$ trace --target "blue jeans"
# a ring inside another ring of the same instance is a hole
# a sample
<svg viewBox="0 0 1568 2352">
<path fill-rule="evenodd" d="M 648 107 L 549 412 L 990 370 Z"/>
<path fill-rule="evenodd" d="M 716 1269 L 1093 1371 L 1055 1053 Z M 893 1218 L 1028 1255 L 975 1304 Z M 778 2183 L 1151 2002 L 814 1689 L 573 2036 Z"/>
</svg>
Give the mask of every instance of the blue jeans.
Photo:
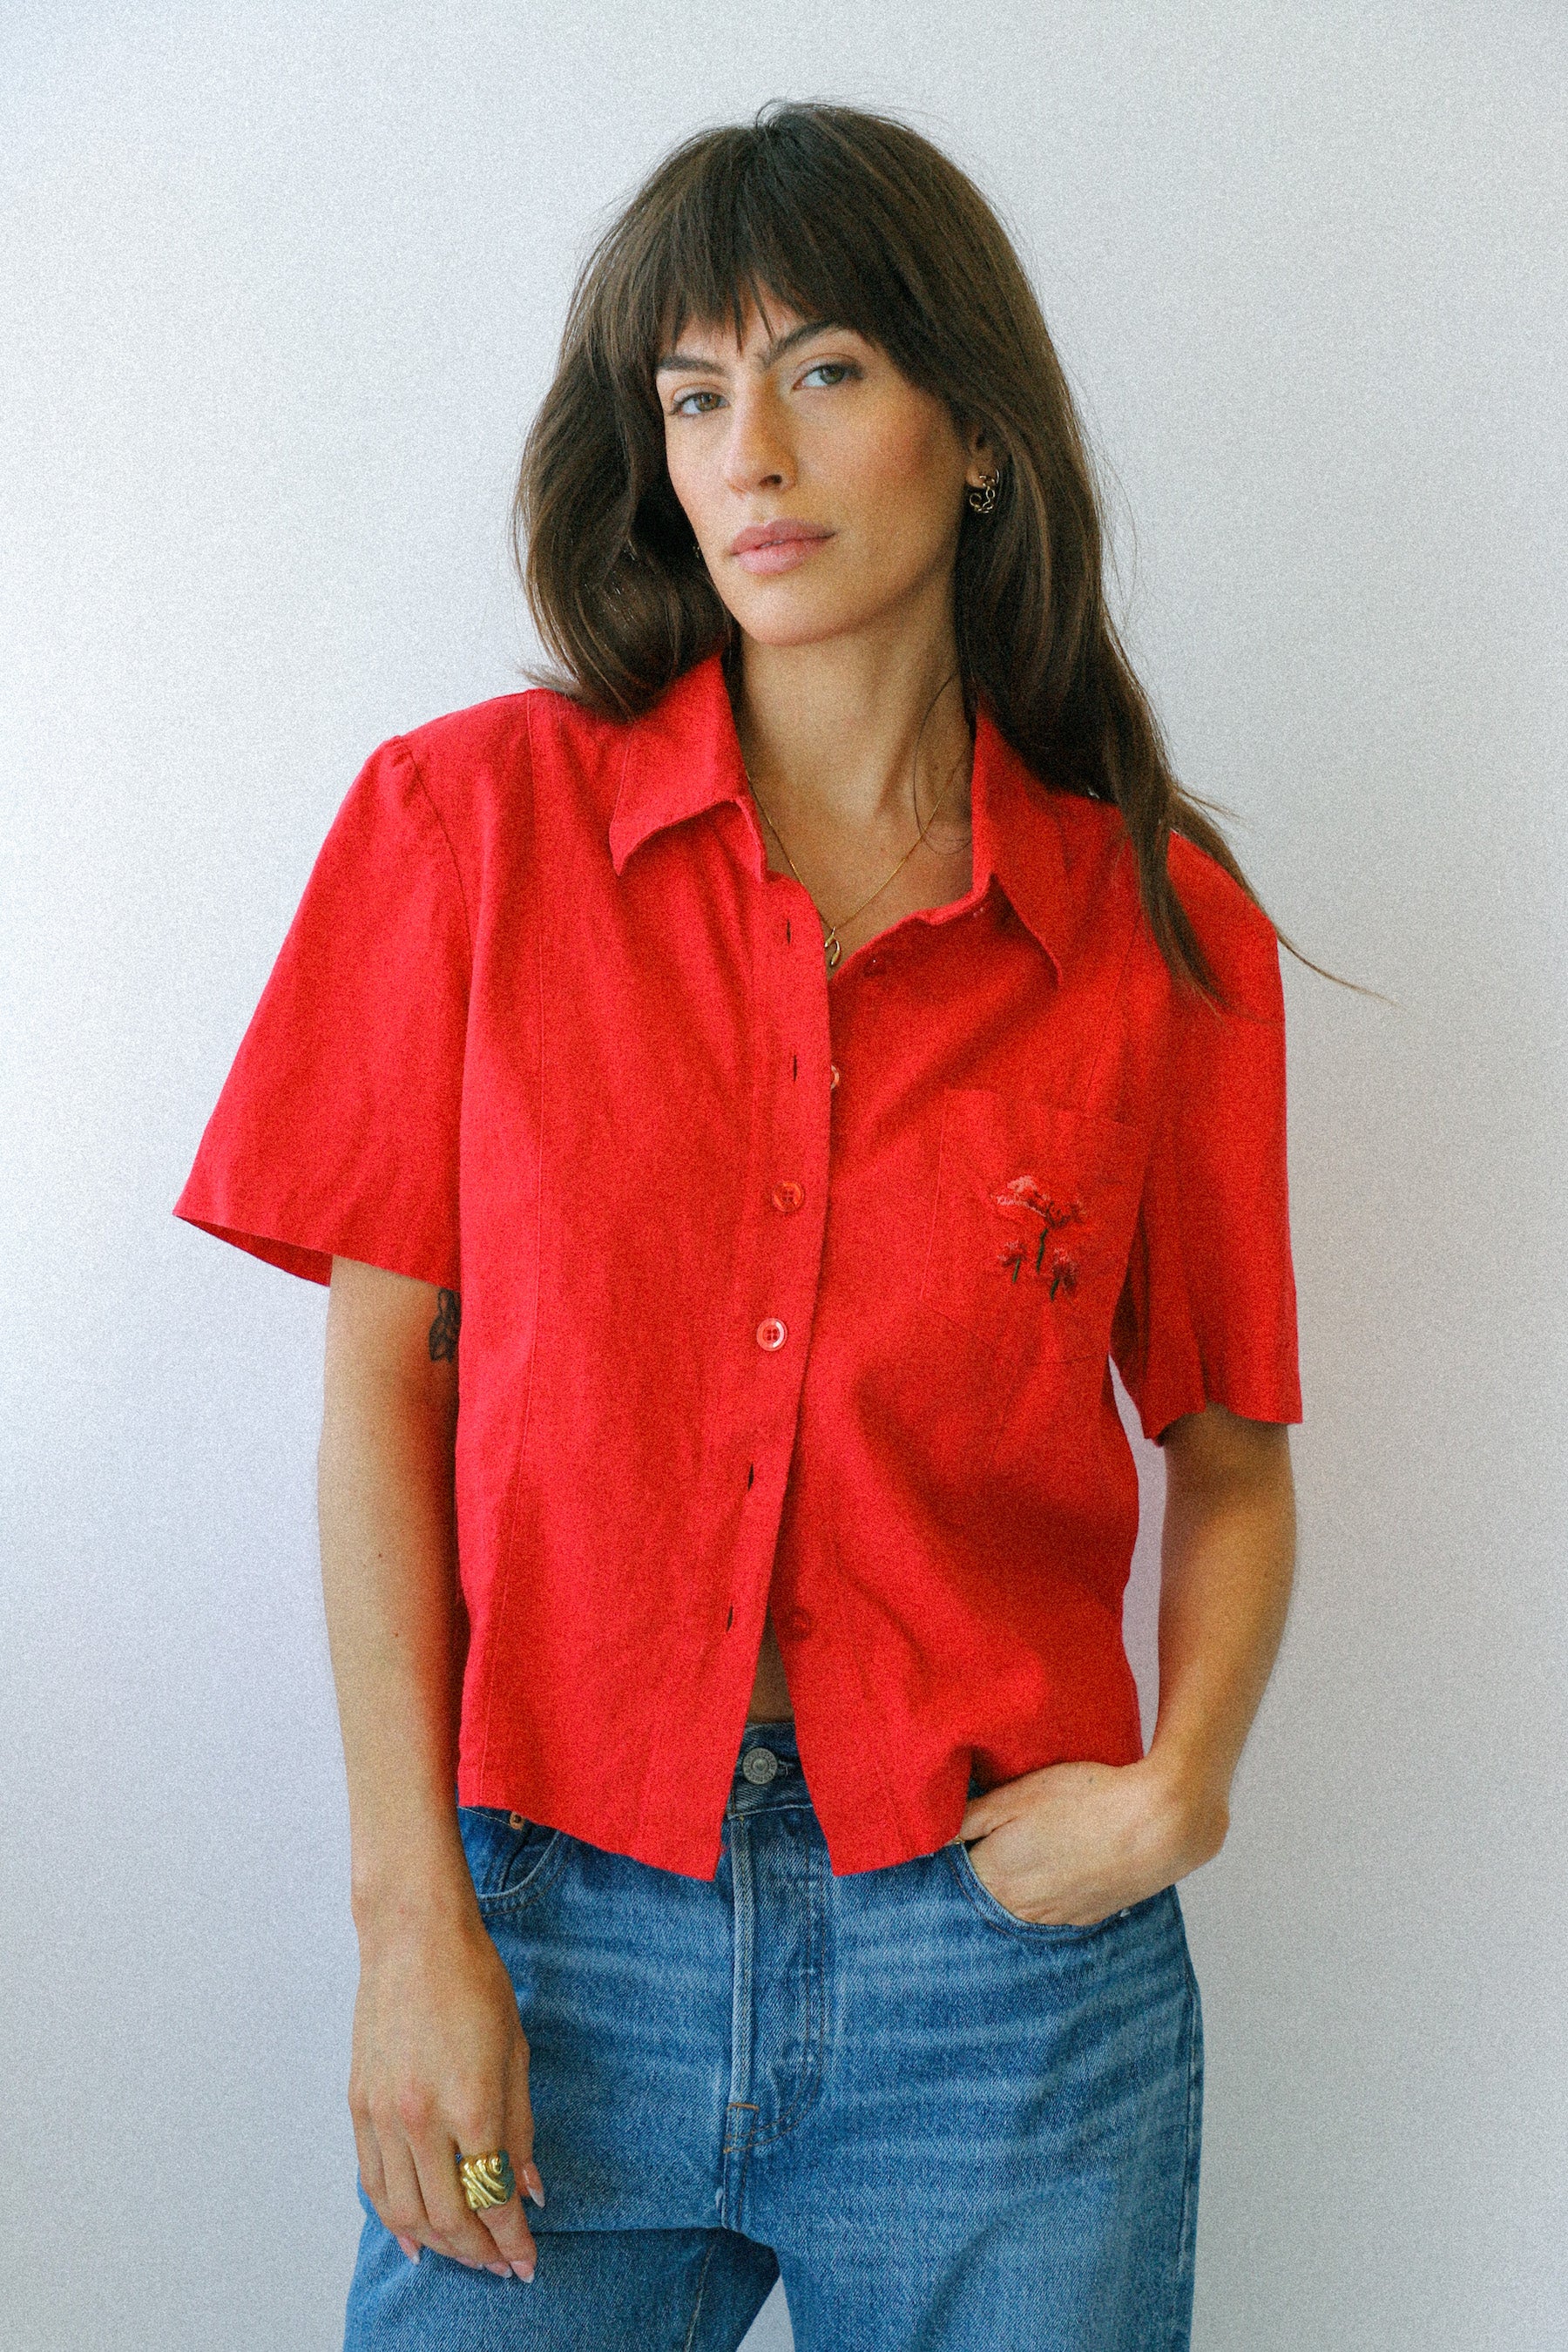
<svg viewBox="0 0 1568 2352">
<path fill-rule="evenodd" d="M 961 1844 L 880 1870 L 834 1877 L 788 1724 L 745 1727 L 713 1882 L 664 1871 L 491 1808 L 460 1808 L 461 1834 L 483 1917 L 511 1977 L 531 2049 L 530 2085 L 546 2207 L 525 2209 L 540 2251 L 533 2282 L 498 2278 L 426 2250 L 411 2263 L 368 2205 L 348 2302 L 345 2351 L 731 2352 L 781 2275 L 798 2352 L 1184 2352 L 1189 2342 L 1202 2094 L 1201 2008 L 1173 1887 L 1086 1929 L 1022 1922 L 983 1888 Z"/>
</svg>

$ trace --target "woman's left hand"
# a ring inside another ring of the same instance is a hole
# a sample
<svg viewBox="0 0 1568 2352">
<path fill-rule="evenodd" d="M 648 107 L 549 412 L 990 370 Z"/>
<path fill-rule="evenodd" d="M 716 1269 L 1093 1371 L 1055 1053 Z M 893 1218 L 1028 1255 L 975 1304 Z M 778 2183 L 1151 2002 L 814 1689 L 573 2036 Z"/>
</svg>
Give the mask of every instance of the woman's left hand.
<svg viewBox="0 0 1568 2352">
<path fill-rule="evenodd" d="M 981 1883 L 1003 1907 L 1032 1924 L 1089 1926 L 1158 1892 L 1217 1853 L 1229 1825 L 1226 1798 L 1184 1786 L 1152 1756 L 1122 1767 L 1069 1761 L 1033 1770 L 974 1796 L 966 1806 L 957 1838 L 970 1845 L 969 1858 Z"/>
</svg>

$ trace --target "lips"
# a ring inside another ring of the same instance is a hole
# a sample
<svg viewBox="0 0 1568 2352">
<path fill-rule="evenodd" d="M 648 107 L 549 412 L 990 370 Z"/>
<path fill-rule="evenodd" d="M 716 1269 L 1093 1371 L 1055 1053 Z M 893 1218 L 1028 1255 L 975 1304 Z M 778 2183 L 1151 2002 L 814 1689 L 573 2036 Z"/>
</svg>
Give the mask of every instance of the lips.
<svg viewBox="0 0 1568 2352">
<path fill-rule="evenodd" d="M 749 527 L 741 532 L 731 543 L 730 553 L 736 556 L 763 548 L 784 545 L 792 541 L 820 540 L 833 535 L 826 529 L 798 520 L 781 519 L 767 524 Z"/>
</svg>

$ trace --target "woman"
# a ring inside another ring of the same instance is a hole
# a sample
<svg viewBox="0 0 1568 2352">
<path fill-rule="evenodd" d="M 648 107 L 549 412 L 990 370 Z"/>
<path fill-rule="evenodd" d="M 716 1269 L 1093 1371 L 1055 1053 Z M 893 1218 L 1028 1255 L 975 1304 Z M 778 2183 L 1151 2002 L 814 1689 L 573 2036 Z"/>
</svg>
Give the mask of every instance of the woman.
<svg viewBox="0 0 1568 2352">
<path fill-rule="evenodd" d="M 323 1580 L 347 1771 L 361 1975 L 349 2091 L 365 2221 L 347 2313 L 350 2346 L 734 2347 L 781 2271 L 800 2347 L 1170 2347 L 1188 2341 L 1199 2139 L 1202 2028 L 1174 1883 L 1220 1848 L 1232 1776 L 1282 1633 L 1293 1549 L 1287 1423 L 1300 1417 L 1287 1208 L 1279 940 L 1218 835 L 1176 785 L 1102 601 L 1100 511 L 1067 385 L 1016 257 L 974 187 L 910 130 L 852 110 L 794 105 L 689 142 L 661 163 L 588 262 L 518 486 L 529 594 L 558 679 L 433 721 L 373 753 L 340 811 L 206 1134 L 178 1213 L 331 1289 L 320 1485 Z M 1120 1628 L 1138 1491 L 1110 1382 L 1112 1359 L 1167 1465 L 1158 1726 L 1146 1756 Z"/>
</svg>

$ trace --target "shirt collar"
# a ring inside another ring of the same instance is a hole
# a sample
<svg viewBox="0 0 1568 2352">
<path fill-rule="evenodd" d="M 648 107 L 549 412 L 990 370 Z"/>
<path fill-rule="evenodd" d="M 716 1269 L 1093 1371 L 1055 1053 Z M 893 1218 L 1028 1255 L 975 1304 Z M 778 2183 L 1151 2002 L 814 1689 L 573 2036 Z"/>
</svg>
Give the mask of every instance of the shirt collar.
<svg viewBox="0 0 1568 2352">
<path fill-rule="evenodd" d="M 681 675 L 650 709 L 633 724 L 608 835 L 613 866 L 618 875 L 632 854 L 652 833 L 730 801 L 750 811 L 744 768 L 719 653 L 712 654 Z M 1054 965 L 1058 977 L 1072 927 L 1068 869 L 1054 793 L 1044 786 L 1001 732 L 984 700 L 977 707 L 971 794 L 974 892 L 984 892 L 992 877 Z M 765 848 L 753 820 L 747 827 L 747 853 L 759 878 L 766 872 Z"/>
</svg>

